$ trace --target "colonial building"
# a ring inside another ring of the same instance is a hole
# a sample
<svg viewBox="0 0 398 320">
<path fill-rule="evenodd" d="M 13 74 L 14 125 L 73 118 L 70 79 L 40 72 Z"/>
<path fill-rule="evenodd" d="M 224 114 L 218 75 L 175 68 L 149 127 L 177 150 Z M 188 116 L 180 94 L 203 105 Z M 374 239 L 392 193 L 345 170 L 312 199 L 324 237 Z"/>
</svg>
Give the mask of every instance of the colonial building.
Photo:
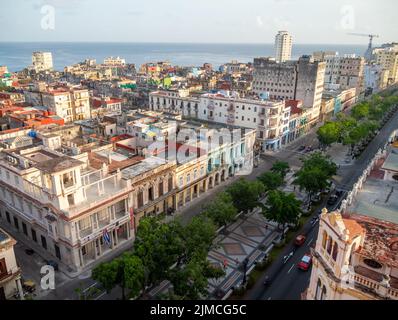
<svg viewBox="0 0 398 320">
<path fill-rule="evenodd" d="M 14 246 L 16 242 L 10 235 L 0 228 L 0 300 L 3 300 L 11 298 L 17 293 L 18 293 L 20 297 L 23 297 L 22 291 L 21 280 L 21 271 L 16 261 L 14 250 Z"/>
<path fill-rule="evenodd" d="M 398 203 L 395 188 L 398 182 L 394 179 L 389 179 L 389 172 L 393 163 L 396 169 L 398 158 L 388 158 L 389 151 L 379 151 L 342 203 L 338 211 L 328 213 L 326 209 L 321 213 L 318 237 L 313 253 L 313 265 L 309 287 L 305 294 L 306 299 L 325 300 L 398 300 L 398 221 L 397 217 Z"/>
<path fill-rule="evenodd" d="M 52 53 L 50 52 L 33 52 L 32 57 L 32 62 L 33 68 L 36 72 L 45 71 L 49 71 L 53 69 L 53 64 Z"/>
</svg>

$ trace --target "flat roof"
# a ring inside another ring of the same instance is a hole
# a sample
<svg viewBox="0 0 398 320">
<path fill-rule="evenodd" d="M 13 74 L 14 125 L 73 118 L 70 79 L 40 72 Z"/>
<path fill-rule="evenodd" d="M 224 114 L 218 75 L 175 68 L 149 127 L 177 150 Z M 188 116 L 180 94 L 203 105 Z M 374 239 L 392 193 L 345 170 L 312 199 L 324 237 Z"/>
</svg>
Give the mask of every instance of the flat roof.
<svg viewBox="0 0 398 320">
<path fill-rule="evenodd" d="M 130 179 L 156 168 L 167 163 L 167 161 L 158 157 L 149 157 L 134 165 L 122 170 L 122 177 L 126 179 Z"/>
<path fill-rule="evenodd" d="M 46 161 L 40 162 L 35 164 L 35 167 L 40 170 L 50 173 L 60 172 L 61 171 L 82 165 L 83 164 L 85 164 L 81 161 L 67 156 L 62 156 L 60 157 L 51 159 Z"/>
<path fill-rule="evenodd" d="M 378 179 L 369 177 L 363 185 L 363 187 L 354 198 L 353 202 L 347 209 L 348 212 L 355 213 L 393 223 L 398 224 L 398 182 Z"/>
<path fill-rule="evenodd" d="M 394 171 L 398 172 L 398 153 L 396 153 L 390 152 L 381 168 L 382 169 L 387 170 Z"/>
</svg>

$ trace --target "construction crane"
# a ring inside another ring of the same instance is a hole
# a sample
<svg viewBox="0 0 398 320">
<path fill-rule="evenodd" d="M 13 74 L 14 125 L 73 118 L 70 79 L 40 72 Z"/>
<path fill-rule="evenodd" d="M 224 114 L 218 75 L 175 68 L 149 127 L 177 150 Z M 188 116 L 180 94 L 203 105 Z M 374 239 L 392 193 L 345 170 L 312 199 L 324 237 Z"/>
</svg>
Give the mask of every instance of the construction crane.
<svg viewBox="0 0 398 320">
<path fill-rule="evenodd" d="M 379 38 L 379 35 L 373 34 L 352 33 L 351 33 L 347 33 L 350 35 L 366 37 L 369 37 L 369 42 L 368 47 L 364 55 L 365 59 L 368 61 L 370 61 L 372 58 L 372 52 L 373 38 Z"/>
</svg>

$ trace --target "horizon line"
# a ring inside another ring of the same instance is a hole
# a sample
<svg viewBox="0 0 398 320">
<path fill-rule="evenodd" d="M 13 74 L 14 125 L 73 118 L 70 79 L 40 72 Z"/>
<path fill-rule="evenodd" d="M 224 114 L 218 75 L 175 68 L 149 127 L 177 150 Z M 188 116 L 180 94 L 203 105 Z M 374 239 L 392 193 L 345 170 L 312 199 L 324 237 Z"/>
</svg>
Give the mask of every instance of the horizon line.
<svg viewBox="0 0 398 320">
<path fill-rule="evenodd" d="M 144 41 L 46 41 L 48 40 L 42 41 L 21 41 L 0 41 L 0 43 L 80 43 L 88 43 L 86 44 L 95 43 L 103 43 L 126 44 L 189 44 L 198 45 L 202 44 L 229 45 L 229 44 L 234 45 L 274 45 L 274 42 L 268 43 L 270 42 L 265 43 L 259 42 L 165 42 L 161 41 L 157 42 L 153 41 L 152 42 Z M 295 44 L 296 45 L 329 45 L 327 46 L 338 45 L 340 46 L 345 45 L 349 46 L 355 45 L 366 46 L 369 44 L 365 43 L 361 44 L 357 43 L 293 43 L 293 48 Z"/>
</svg>

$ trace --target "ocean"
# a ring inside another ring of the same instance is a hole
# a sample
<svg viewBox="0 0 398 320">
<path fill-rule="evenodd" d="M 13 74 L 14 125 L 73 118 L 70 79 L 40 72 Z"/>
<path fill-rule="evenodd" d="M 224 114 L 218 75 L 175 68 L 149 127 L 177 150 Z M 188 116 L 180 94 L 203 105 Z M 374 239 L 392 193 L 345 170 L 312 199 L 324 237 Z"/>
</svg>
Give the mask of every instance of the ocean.
<svg viewBox="0 0 398 320">
<path fill-rule="evenodd" d="M 0 42 L 0 65 L 6 65 L 13 72 L 21 70 L 31 64 L 31 55 L 33 51 L 49 51 L 53 53 L 54 69 L 61 70 L 66 66 L 83 61 L 87 58 L 94 58 L 98 63 L 102 63 L 104 58 L 110 56 L 119 56 L 129 63 L 133 63 L 138 67 L 145 62 L 169 61 L 173 64 L 184 66 L 199 66 L 206 62 L 212 64 L 217 69 L 221 64 L 235 60 L 242 62 L 251 62 L 254 57 L 269 56 L 274 56 L 274 44 L 216 44 L 162 43 L 98 43 L 42 42 Z M 315 51 L 336 51 L 340 54 L 354 54 L 363 55 L 366 50 L 367 45 L 355 45 L 293 44 L 293 60 L 304 54 L 311 54 Z"/>
</svg>

